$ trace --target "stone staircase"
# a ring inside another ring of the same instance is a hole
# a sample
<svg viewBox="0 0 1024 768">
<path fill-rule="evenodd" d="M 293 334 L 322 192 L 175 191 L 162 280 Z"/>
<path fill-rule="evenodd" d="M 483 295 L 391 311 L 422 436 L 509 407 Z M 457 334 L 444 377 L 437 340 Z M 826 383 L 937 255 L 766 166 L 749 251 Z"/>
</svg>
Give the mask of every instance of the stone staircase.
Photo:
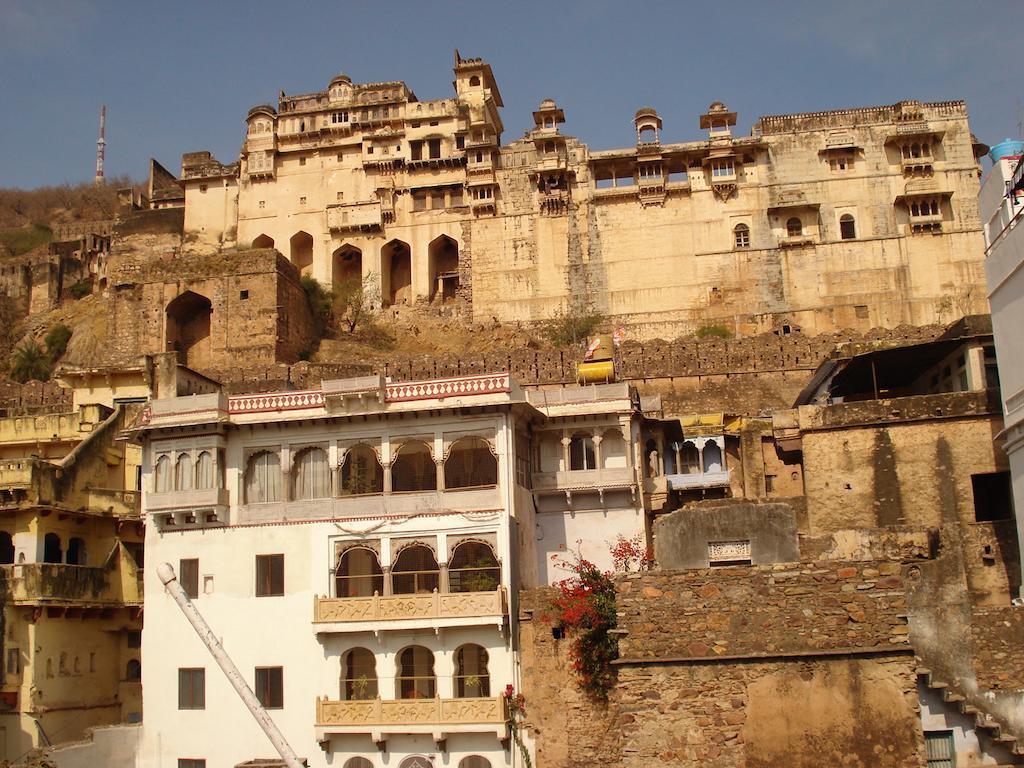
<svg viewBox="0 0 1024 768">
<path fill-rule="evenodd" d="M 917 677 L 930 689 L 940 694 L 943 701 L 959 710 L 964 715 L 971 718 L 979 735 L 986 734 L 993 743 L 1003 747 L 1016 756 L 1024 756 L 1024 740 L 1005 731 L 1003 725 L 988 713 L 981 710 L 973 704 L 963 695 L 955 690 L 950 684 L 934 678 L 930 669 L 921 666 L 916 669 Z"/>
</svg>

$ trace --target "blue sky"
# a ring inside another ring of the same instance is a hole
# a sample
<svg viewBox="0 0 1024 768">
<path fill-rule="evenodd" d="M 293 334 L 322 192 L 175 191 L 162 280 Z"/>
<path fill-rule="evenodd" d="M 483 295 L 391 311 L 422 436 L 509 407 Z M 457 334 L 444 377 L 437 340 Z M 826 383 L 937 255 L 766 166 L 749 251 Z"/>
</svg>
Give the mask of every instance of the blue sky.
<svg viewBox="0 0 1024 768">
<path fill-rule="evenodd" d="M 975 133 L 988 144 L 1018 133 L 1024 5 L 1020 0 L 820 0 L 735 0 L 731 2 L 558 1 L 493 3 L 432 0 L 375 2 L 222 1 L 0 0 L 0 94 L 6 115 L 0 141 L 0 187 L 26 187 L 88 180 L 93 173 L 99 105 L 108 106 L 107 174 L 144 175 L 151 155 L 176 172 L 183 152 L 208 149 L 225 162 L 237 157 L 247 108 L 275 100 L 280 89 L 293 94 L 323 89 L 332 75 L 343 70 L 356 81 L 405 80 L 422 100 L 451 95 L 453 49 L 491 63 L 504 98 L 505 142 L 515 138 L 531 125 L 530 113 L 543 98 L 554 97 L 567 113 L 565 131 L 600 149 L 630 144 L 632 114 L 638 106 L 653 105 L 664 118 L 664 141 L 699 138 L 698 117 L 714 99 L 739 112 L 739 132 L 746 133 L 758 115 L 892 103 L 905 97 L 926 100 L 966 99 Z"/>
</svg>

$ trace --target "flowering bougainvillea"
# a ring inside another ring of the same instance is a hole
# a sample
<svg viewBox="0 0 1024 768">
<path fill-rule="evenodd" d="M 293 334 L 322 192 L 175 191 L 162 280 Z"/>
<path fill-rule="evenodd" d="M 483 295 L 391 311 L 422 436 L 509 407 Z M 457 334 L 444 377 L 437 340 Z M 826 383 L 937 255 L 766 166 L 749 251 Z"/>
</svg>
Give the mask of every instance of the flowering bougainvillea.
<svg viewBox="0 0 1024 768">
<path fill-rule="evenodd" d="M 620 572 L 630 572 L 634 570 L 634 566 L 637 571 L 646 570 L 653 564 L 653 556 L 646 544 L 642 535 L 638 534 L 632 538 L 626 539 L 620 535 L 615 543 L 610 546 L 614 570 Z"/>
<path fill-rule="evenodd" d="M 567 630 L 570 638 L 570 657 L 573 670 L 583 690 L 596 699 L 605 701 L 616 677 L 611 663 L 618 657 L 618 639 L 612 632 L 617 623 L 614 585 L 610 573 L 604 572 L 576 552 L 571 560 L 558 561 L 558 565 L 569 572 L 570 576 L 554 584 L 558 591 L 552 605 L 552 620 Z"/>
</svg>

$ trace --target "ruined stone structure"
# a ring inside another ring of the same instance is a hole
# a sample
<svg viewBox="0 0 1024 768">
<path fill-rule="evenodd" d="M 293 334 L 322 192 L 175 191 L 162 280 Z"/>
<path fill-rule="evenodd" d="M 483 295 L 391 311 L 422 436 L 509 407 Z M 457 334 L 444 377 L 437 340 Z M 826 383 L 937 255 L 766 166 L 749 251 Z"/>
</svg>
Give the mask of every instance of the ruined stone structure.
<svg viewBox="0 0 1024 768">
<path fill-rule="evenodd" d="M 536 320 L 589 307 L 631 326 L 636 337 L 672 337 L 715 325 L 743 335 L 784 327 L 814 333 L 836 329 L 920 325 L 987 310 L 976 197 L 979 168 L 963 102 L 902 102 L 889 106 L 759 118 L 750 136 L 731 135 L 738 116 L 718 101 L 699 120 L 705 139 L 670 143 L 653 108 L 637 110 L 635 147 L 597 152 L 560 130 L 564 112 L 549 98 L 533 114 L 535 127 L 522 138 L 502 145 L 501 95 L 489 65 L 456 55 L 454 98 L 420 102 L 403 82 L 356 84 L 341 74 L 324 91 L 290 96 L 250 109 L 239 162 L 222 165 L 206 152 L 184 155 L 185 234 L 189 247 L 204 251 L 233 246 L 276 247 L 300 270 L 329 285 L 356 276 L 376 283 L 385 304 L 466 298 L 476 319 Z"/>
</svg>

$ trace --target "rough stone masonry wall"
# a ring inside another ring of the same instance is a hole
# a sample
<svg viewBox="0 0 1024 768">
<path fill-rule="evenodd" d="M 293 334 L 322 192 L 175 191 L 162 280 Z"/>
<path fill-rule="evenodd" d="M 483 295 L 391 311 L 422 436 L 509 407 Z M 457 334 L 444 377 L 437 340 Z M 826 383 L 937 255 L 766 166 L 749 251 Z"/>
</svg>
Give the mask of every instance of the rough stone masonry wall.
<svg viewBox="0 0 1024 768">
<path fill-rule="evenodd" d="M 627 632 L 620 644 L 620 654 L 624 659 L 713 658 L 724 656 L 763 656 L 845 650 L 856 651 L 909 647 L 905 597 L 899 562 L 817 562 L 643 573 L 624 576 L 618 584 L 620 628 Z"/>
<path fill-rule="evenodd" d="M 974 607 L 971 618 L 971 631 L 974 654 L 974 669 L 978 685 L 983 689 L 997 691 L 1024 691 L 1024 655 L 1020 652 L 1024 641 L 1024 607 L 1012 606 Z"/>
</svg>

